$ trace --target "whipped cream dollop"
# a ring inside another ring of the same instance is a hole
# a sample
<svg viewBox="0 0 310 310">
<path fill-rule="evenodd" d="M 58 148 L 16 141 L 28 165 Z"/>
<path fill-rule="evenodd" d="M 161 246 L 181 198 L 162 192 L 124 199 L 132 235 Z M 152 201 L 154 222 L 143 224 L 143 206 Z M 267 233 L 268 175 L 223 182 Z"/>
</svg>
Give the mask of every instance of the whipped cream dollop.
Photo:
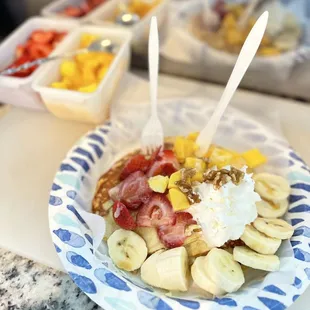
<svg viewBox="0 0 310 310">
<path fill-rule="evenodd" d="M 260 197 L 254 190 L 254 181 L 251 174 L 246 174 L 246 166 L 239 170 L 244 171 L 244 177 L 237 186 L 231 181 L 217 189 L 212 184 L 206 183 L 202 183 L 194 187 L 195 192 L 199 194 L 201 202 L 192 205 L 187 211 L 191 213 L 200 226 L 201 224 L 204 239 L 210 247 L 220 247 L 230 240 L 236 240 L 240 238 L 244 231 L 246 225 L 254 221 L 257 216 L 256 202 L 261 201 Z M 228 166 L 224 168 L 230 171 L 231 167 Z"/>
</svg>

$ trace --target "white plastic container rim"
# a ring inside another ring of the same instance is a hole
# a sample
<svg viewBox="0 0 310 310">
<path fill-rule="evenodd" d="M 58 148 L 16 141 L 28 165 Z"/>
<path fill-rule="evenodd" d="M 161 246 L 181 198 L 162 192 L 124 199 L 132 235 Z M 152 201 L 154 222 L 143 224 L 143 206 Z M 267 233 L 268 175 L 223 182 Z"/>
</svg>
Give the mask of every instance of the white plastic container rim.
<svg viewBox="0 0 310 310">
<path fill-rule="evenodd" d="M 73 20 L 79 23 L 85 23 L 91 20 L 91 18 L 97 11 L 103 7 L 109 2 L 112 0 L 107 0 L 95 8 L 86 15 L 82 17 L 73 17 L 60 15 L 59 12 L 67 7 L 71 5 L 76 6 L 84 2 L 86 0 L 57 0 L 52 2 L 46 6 L 41 10 L 41 15 L 48 17 L 60 19 L 66 19 Z"/>
<path fill-rule="evenodd" d="M 37 91 L 46 95 L 50 95 L 55 98 L 56 97 L 64 98 L 70 96 L 70 99 L 78 101 L 84 100 L 101 92 L 106 82 L 114 72 L 117 65 L 121 58 L 124 51 L 130 44 L 132 37 L 131 32 L 126 30 L 106 27 L 89 26 L 85 25 L 86 26 L 81 26 L 66 37 L 62 43 L 58 52 L 62 53 L 63 52 L 71 51 L 73 42 L 80 38 L 82 33 L 88 33 L 101 35 L 105 35 L 111 38 L 113 42 L 119 44 L 119 49 L 115 57 L 106 74 L 100 83 L 95 91 L 90 93 L 85 93 L 77 91 L 62 89 L 58 89 L 50 87 L 46 85 L 41 85 L 42 80 L 49 70 L 53 64 L 50 64 L 43 70 L 40 73 L 32 83 L 32 87 Z"/>
<path fill-rule="evenodd" d="M 39 17 L 34 17 L 27 20 L 20 26 L 16 29 L 1 43 L 0 48 L 0 56 L 1 54 L 0 66 L 1 70 L 4 69 L 12 63 L 15 59 L 15 52 L 17 45 L 25 43 L 27 39 L 32 32 L 37 29 L 48 30 L 65 31 L 69 32 L 68 33 L 67 37 L 71 31 L 80 25 L 77 22 L 68 20 L 61 20 L 50 19 Z M 44 66 L 43 64 L 42 67 L 36 69 L 30 76 L 22 78 L 10 76 L 0 76 L 0 86 L 4 87 L 17 88 L 24 85 L 29 84 L 39 75 Z M 53 50 L 50 56 L 57 54 L 62 42 L 60 42 L 58 46 Z M 4 55 L 8 55 L 9 61 L 5 60 Z M 64 40 L 67 38 L 65 36 Z"/>
</svg>

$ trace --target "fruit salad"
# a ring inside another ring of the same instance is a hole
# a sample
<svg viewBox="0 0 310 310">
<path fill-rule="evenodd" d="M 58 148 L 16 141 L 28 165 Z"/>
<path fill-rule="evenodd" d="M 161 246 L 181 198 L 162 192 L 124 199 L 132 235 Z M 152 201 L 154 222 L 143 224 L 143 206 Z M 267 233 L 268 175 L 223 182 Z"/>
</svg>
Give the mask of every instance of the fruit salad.
<svg viewBox="0 0 310 310">
<path fill-rule="evenodd" d="M 80 53 L 71 60 L 67 60 L 63 61 L 60 67 L 60 73 L 61 77 L 60 81 L 53 82 L 50 86 L 54 88 L 71 90 L 88 93 L 95 91 L 102 80 L 105 76 L 114 58 L 114 54 L 106 52 L 89 52 L 85 53 Z M 100 38 L 99 36 L 88 34 L 81 35 L 80 48 L 86 48 L 94 41 Z"/>
<path fill-rule="evenodd" d="M 241 27 L 238 23 L 241 16 L 245 13 L 246 7 L 246 3 L 231 4 L 227 4 L 222 0 L 217 0 L 210 11 L 202 12 L 192 18 L 189 23 L 189 29 L 192 34 L 200 40 L 206 42 L 211 46 L 217 49 L 226 51 L 230 53 L 239 54 L 243 44 L 250 31 L 256 22 L 257 16 L 252 14 L 245 26 Z M 268 11 L 272 11 L 268 22 L 268 26 L 257 54 L 261 56 L 275 56 L 294 49 L 298 46 L 301 36 L 301 28 L 297 21 L 296 17 L 290 13 L 282 13 L 284 10 L 278 2 L 277 7 L 268 7 Z"/>
<path fill-rule="evenodd" d="M 39 29 L 32 32 L 26 42 L 17 46 L 15 53 L 15 59 L 13 63 L 7 68 L 15 68 L 27 62 L 33 61 L 37 59 L 47 57 L 64 37 L 67 33 L 53 30 L 41 30 Z M 23 78 L 29 76 L 36 70 L 37 66 L 32 67 L 15 73 L 10 76 Z"/>
<path fill-rule="evenodd" d="M 125 11 L 131 13 L 137 14 L 140 18 L 141 19 L 146 15 L 162 1 L 160 0 L 155 0 L 151 1 L 143 0 L 129 0 L 127 3 L 121 2 L 120 3 L 116 10 L 114 15 L 115 17 Z"/>
<path fill-rule="evenodd" d="M 94 9 L 105 2 L 107 0 L 87 0 L 78 5 L 74 5 L 76 6 L 71 5 L 66 7 L 65 9 L 60 12 L 59 11 L 59 15 L 64 15 L 68 17 L 78 18 L 82 17 L 86 15 Z"/>
<path fill-rule="evenodd" d="M 266 163 L 268 159 L 257 149 L 250 149 L 242 154 L 213 144 L 205 156 L 196 157 L 197 146 L 195 141 L 199 133 L 192 133 L 185 137 L 175 137 L 166 142 L 164 148 L 160 148 L 148 157 L 137 151 L 116 162 L 111 169 L 100 178 L 93 201 L 93 212 L 106 218 L 106 229 L 104 239 L 107 243 L 110 257 L 116 266 L 124 271 L 135 272 L 140 271 L 141 279 L 149 285 L 170 291 L 186 292 L 190 289 L 191 277 L 194 284 L 203 290 L 216 296 L 220 296 L 237 291 L 245 282 L 245 271 L 247 267 L 265 271 L 277 271 L 280 267 L 280 262 L 277 252 L 283 240 L 291 238 L 294 228 L 281 218 L 287 210 L 290 187 L 286 179 L 280 176 L 267 173 L 256 173 L 256 168 Z"/>
</svg>

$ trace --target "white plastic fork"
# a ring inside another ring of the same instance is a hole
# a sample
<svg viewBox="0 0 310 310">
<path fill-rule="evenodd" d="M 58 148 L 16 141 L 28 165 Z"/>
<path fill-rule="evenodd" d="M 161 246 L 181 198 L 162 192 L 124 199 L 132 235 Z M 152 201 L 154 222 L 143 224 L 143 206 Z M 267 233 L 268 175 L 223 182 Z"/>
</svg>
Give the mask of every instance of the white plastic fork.
<svg viewBox="0 0 310 310">
<path fill-rule="evenodd" d="M 151 22 L 149 38 L 148 50 L 149 68 L 150 90 L 151 110 L 151 115 L 149 119 L 142 132 L 141 142 L 142 146 L 142 150 L 144 154 L 150 154 L 154 151 L 159 147 L 163 146 L 164 141 L 164 137 L 162 125 L 158 117 L 157 112 L 157 98 L 158 76 L 159 54 L 159 45 L 158 34 L 157 21 L 156 17 L 152 17 Z"/>
<path fill-rule="evenodd" d="M 220 100 L 211 117 L 209 121 L 203 130 L 202 130 L 197 138 L 196 142 L 199 148 L 197 152 L 197 156 L 203 156 L 207 152 L 215 134 L 221 118 L 225 111 L 244 75 L 252 61 L 258 49 L 264 34 L 267 25 L 269 13 L 267 11 L 262 14 L 253 27 L 248 36 L 242 48 L 234 68 L 227 84 Z"/>
</svg>

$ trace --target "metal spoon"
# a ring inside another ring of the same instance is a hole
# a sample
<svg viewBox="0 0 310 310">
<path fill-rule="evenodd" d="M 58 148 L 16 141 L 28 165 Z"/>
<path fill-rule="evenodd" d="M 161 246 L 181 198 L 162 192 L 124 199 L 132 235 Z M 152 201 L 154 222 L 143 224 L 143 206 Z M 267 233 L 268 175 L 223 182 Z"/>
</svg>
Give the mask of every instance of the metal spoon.
<svg viewBox="0 0 310 310">
<path fill-rule="evenodd" d="M 131 26 L 139 22 L 140 20 L 140 16 L 134 13 L 126 12 L 124 12 L 122 13 L 116 17 L 115 22 L 120 25 L 125 26 Z"/>
<path fill-rule="evenodd" d="M 43 58 L 40 58 L 34 61 L 28 62 L 22 65 L 15 68 L 12 68 L 4 70 L 0 72 L 0 75 L 10 75 L 23 70 L 26 70 L 34 66 L 38 66 L 50 61 L 55 60 L 57 60 L 63 58 L 70 58 L 76 55 L 81 53 L 94 52 L 106 52 L 110 53 L 115 54 L 117 50 L 117 46 L 109 39 L 99 39 L 90 44 L 91 45 L 87 48 L 81 49 L 71 52 L 65 53 L 61 55 L 57 55 Z"/>
</svg>

